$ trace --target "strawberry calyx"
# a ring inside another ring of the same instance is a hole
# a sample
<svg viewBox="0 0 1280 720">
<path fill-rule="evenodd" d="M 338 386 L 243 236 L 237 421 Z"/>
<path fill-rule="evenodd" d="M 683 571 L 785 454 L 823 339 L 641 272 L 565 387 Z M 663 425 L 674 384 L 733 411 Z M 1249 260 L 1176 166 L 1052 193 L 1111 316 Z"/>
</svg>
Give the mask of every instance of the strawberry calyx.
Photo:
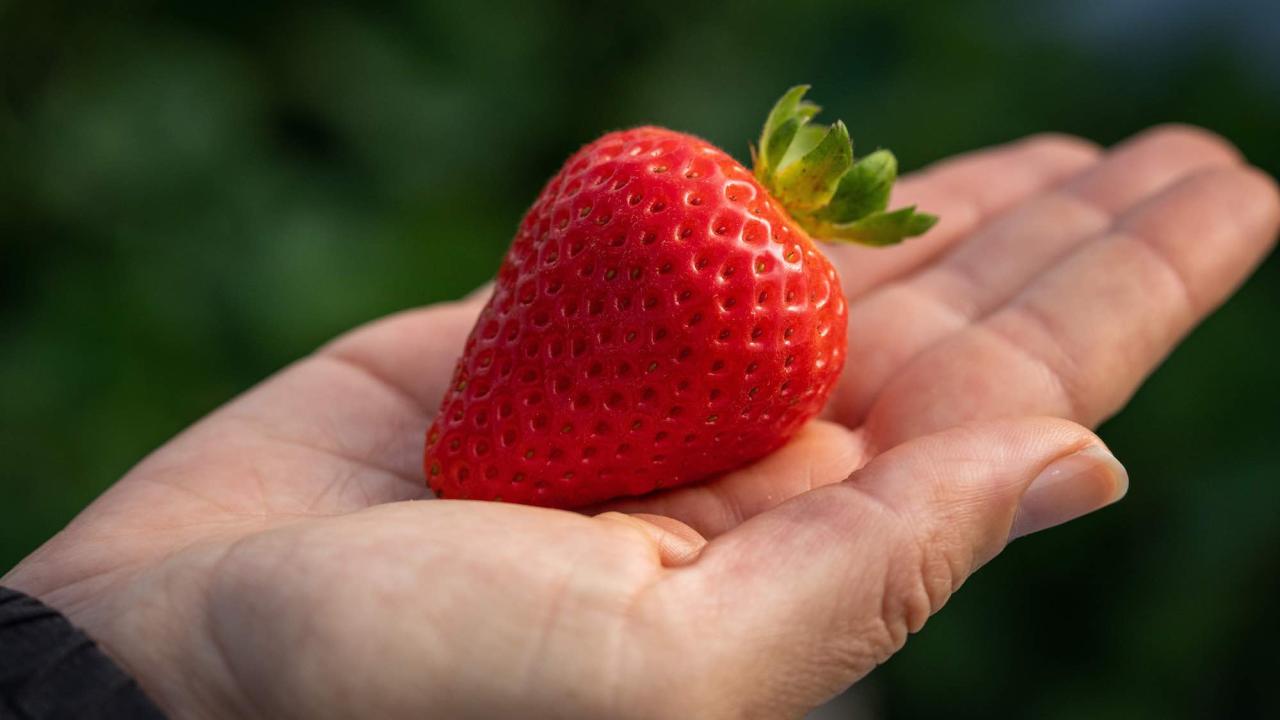
<svg viewBox="0 0 1280 720">
<path fill-rule="evenodd" d="M 854 158 L 852 141 L 844 122 L 838 121 L 829 126 L 808 124 L 821 108 L 803 98 L 810 86 L 802 85 L 789 89 L 775 104 L 768 116 L 757 147 L 752 148 L 755 177 L 788 211 L 794 220 L 815 238 L 833 242 L 854 242 L 875 246 L 894 245 L 905 238 L 923 234 L 937 222 L 937 216 L 916 211 L 914 206 L 887 211 L 890 192 L 897 175 L 897 160 L 890 151 L 882 149 L 858 159 Z"/>
</svg>

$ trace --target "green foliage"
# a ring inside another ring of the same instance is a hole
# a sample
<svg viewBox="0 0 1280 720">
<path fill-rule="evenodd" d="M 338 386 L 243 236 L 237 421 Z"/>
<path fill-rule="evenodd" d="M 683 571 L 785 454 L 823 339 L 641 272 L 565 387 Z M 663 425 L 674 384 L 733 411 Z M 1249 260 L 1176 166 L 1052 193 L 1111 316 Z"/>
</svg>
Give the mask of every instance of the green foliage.
<svg viewBox="0 0 1280 720">
<path fill-rule="evenodd" d="M 1061 3 L 938 3 L 925 12 L 886 2 L 700 3 L 672 12 L 667 4 L 508 3 L 494 13 L 466 3 L 370 3 L 346 10 L 298 2 L 83 3 L 0 1 L 0 570 L 40 544 L 145 453 L 231 396 L 352 325 L 397 309 L 458 296 L 491 276 L 525 206 L 568 153 L 608 128 L 652 122 L 688 130 L 741 155 L 778 89 L 809 80 L 866 147 L 892 147 L 907 171 L 932 160 L 1038 131 L 1065 130 L 1108 144 L 1153 123 L 1175 120 L 1204 124 L 1234 139 L 1253 162 L 1280 172 L 1280 74 L 1247 48 L 1280 46 L 1280 22 L 1265 1 L 1250 6 L 1260 20 L 1232 26 L 1225 13 L 1177 35 L 1171 22 L 1115 23 Z M 1280 640 L 1273 604 L 1280 595 L 1280 390 L 1274 360 L 1280 350 L 1280 264 L 1273 258 L 1241 293 L 1184 344 L 1102 435 L 1132 471 L 1131 495 L 1116 508 L 1017 544 L 977 576 L 903 653 L 869 678 L 870 696 L 886 717 L 1279 717 L 1269 652 Z M 852 215 L 886 209 L 877 184 L 895 173 L 890 157 L 870 153 L 852 167 L 864 204 L 845 208 Z M 760 142 L 774 167 L 786 162 L 770 142 Z M 782 48 L 778 36 L 806 38 Z M 799 143 L 812 150 L 822 132 Z"/>
<path fill-rule="evenodd" d="M 844 123 L 838 120 L 828 128 L 807 124 L 821 108 L 802 99 L 810 86 L 800 85 L 789 89 L 775 104 L 768 115 L 760 137 L 760 151 L 752 150 L 755 175 L 774 197 L 781 201 L 796 221 L 814 236 L 829 242 L 850 241 L 875 246 L 893 245 L 907 237 L 921 235 L 937 222 L 936 216 L 916 212 L 913 206 L 885 213 L 897 169 L 896 159 L 888 150 L 879 150 L 855 162 L 852 141 Z"/>
<path fill-rule="evenodd" d="M 850 222 L 886 210 L 892 188 L 897 176 L 897 160 L 890 151 L 882 149 L 859 159 L 841 179 L 835 193 L 827 206 L 814 215 L 821 222 L 838 223 Z"/>
<path fill-rule="evenodd" d="M 777 198 L 788 207 L 801 211 L 821 209 L 830 201 L 842 176 L 852 164 L 852 151 L 848 131 L 842 122 L 838 122 L 821 134 L 818 141 L 800 157 L 778 169 L 774 174 L 773 189 Z"/>
</svg>

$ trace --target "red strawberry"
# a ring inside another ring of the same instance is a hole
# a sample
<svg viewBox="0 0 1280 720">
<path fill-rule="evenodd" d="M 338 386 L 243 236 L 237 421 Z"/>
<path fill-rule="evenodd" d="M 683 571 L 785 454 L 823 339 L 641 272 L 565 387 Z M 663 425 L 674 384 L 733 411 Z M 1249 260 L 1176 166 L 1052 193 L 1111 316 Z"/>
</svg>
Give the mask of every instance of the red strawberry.
<svg viewBox="0 0 1280 720">
<path fill-rule="evenodd" d="M 790 90 L 772 110 L 761 139 L 754 175 L 721 150 L 695 137 L 652 126 L 608 134 L 578 151 L 544 189 L 525 217 L 499 272 L 494 292 L 465 345 L 452 385 L 427 436 L 425 463 L 429 486 L 441 497 L 502 500 L 568 508 L 690 483 L 736 468 L 776 449 L 820 411 L 843 366 L 846 343 L 846 307 L 836 273 L 809 235 L 884 245 L 926 231 L 935 219 L 907 209 L 883 212 L 897 168 L 892 155 L 882 150 L 854 163 L 848 133 L 840 122 L 829 128 L 806 124 L 818 108 L 802 100 L 805 86 Z"/>
</svg>

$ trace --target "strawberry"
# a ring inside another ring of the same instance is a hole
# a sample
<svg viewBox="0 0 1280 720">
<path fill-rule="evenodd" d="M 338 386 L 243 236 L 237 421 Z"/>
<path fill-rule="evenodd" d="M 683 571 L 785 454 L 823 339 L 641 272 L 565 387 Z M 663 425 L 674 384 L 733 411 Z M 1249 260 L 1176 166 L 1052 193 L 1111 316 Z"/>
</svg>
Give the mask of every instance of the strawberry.
<svg viewBox="0 0 1280 720">
<path fill-rule="evenodd" d="M 548 183 L 524 218 L 498 275 L 493 294 L 478 318 L 426 441 L 425 468 L 429 485 L 440 497 L 487 499 L 569 508 L 691 483 L 733 469 L 776 450 L 822 408 L 843 367 L 846 343 L 846 306 L 836 272 L 810 237 L 885 245 L 926 231 L 936 219 L 910 209 L 884 211 L 897 168 L 893 156 L 882 149 L 855 162 L 846 127 L 809 125 L 818 107 L 802 100 L 806 86 L 791 89 L 770 112 L 756 152 L 754 174 L 719 149 L 695 137 L 654 126 L 610 133 L 579 150 Z"/>
</svg>

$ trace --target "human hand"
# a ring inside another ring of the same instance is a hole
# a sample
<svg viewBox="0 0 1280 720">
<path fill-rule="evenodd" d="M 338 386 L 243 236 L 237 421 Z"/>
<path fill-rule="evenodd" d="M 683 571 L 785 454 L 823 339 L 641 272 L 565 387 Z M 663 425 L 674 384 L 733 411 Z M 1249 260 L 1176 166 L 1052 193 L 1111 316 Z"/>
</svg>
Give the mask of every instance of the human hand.
<svg viewBox="0 0 1280 720">
<path fill-rule="evenodd" d="M 999 552 L 1008 539 L 1098 508 L 1124 492 L 1124 473 L 1086 429 L 1116 410 L 1184 332 L 1226 297 L 1268 250 L 1280 219 L 1275 187 L 1218 140 L 1194 130 L 1171 128 L 1150 132 L 1103 156 L 1077 140 L 1042 137 L 947 162 L 901 184 L 895 203 L 916 202 L 944 218 L 930 235 L 892 249 L 827 248 L 840 267 L 851 313 L 849 370 L 827 413 L 777 454 L 709 483 L 615 504 L 596 515 L 478 502 L 424 501 L 420 442 L 482 299 L 405 313 L 356 330 L 220 409 L 147 458 L 57 536 L 2 579 L 64 611 L 115 656 L 170 713 L 179 716 L 547 716 L 692 717 L 796 715 L 837 692 L 893 653 L 973 570 Z"/>
</svg>

